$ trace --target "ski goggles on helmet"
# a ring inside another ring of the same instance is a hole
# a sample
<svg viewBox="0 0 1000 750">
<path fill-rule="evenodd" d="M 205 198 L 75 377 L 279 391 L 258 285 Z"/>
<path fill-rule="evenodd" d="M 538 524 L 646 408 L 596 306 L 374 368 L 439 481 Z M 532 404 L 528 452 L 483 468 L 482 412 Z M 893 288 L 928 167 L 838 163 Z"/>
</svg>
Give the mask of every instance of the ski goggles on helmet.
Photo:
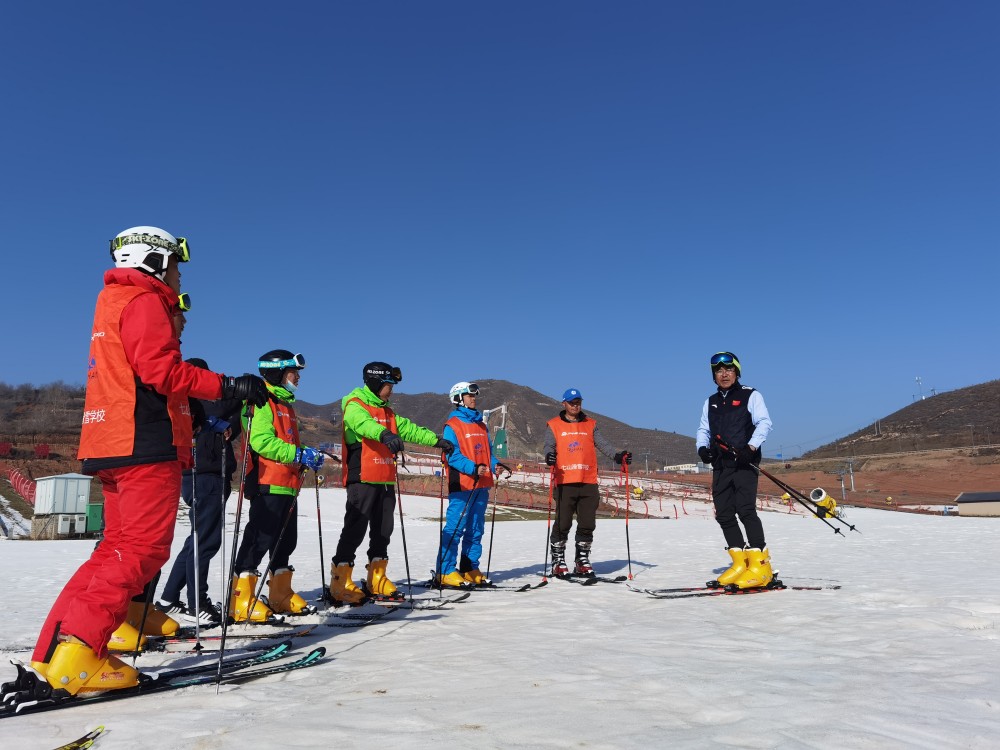
<svg viewBox="0 0 1000 750">
<path fill-rule="evenodd" d="M 397 384 L 402 381 L 402 375 L 400 367 L 391 367 L 388 372 L 383 372 L 381 375 L 381 382 L 386 383 Z"/>
<path fill-rule="evenodd" d="M 258 361 L 258 367 L 262 369 L 282 369 L 291 368 L 304 369 L 306 365 L 305 357 L 301 354 L 295 354 L 293 358 L 277 361 Z"/>
<path fill-rule="evenodd" d="M 738 367 L 738 361 L 733 353 L 727 352 L 721 352 L 712 356 L 710 362 L 712 368 L 723 366 Z"/>
<path fill-rule="evenodd" d="M 180 293 L 178 296 L 178 307 L 181 312 L 186 312 L 191 310 L 191 296 L 187 293 Z"/>
<path fill-rule="evenodd" d="M 480 388 L 477 383 L 469 383 L 466 387 L 461 390 L 458 395 L 468 394 L 472 396 L 478 396 L 480 393 Z"/>
<path fill-rule="evenodd" d="M 113 258 L 115 251 L 132 244 L 143 244 L 167 250 L 177 256 L 180 262 L 188 262 L 190 258 L 189 247 L 186 238 L 181 237 L 177 238 L 177 243 L 173 243 L 156 235 L 141 233 L 143 234 L 132 234 L 110 240 L 110 250 Z"/>
</svg>

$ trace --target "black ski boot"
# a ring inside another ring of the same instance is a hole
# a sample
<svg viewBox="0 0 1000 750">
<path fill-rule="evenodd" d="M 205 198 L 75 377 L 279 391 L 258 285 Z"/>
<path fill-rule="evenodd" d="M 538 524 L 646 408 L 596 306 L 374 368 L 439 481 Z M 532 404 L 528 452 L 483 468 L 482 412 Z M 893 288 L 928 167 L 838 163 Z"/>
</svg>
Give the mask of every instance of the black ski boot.
<svg viewBox="0 0 1000 750">
<path fill-rule="evenodd" d="M 551 544 L 551 551 L 552 561 L 551 574 L 556 577 L 561 577 L 569 574 L 569 570 L 565 558 L 565 552 L 566 542 L 555 542 Z"/>
<path fill-rule="evenodd" d="M 574 574 L 579 576 L 590 577 L 596 577 L 589 559 L 591 546 L 591 542 L 576 542 L 576 553 Z"/>
</svg>

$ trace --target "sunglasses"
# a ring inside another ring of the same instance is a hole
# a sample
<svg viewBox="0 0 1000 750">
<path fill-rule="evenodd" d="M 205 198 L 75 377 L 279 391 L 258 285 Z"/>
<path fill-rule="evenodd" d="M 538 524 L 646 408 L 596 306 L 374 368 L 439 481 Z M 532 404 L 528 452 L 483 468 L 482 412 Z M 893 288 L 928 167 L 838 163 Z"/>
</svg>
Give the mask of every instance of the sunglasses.
<svg viewBox="0 0 1000 750">
<path fill-rule="evenodd" d="M 275 362 L 267 361 L 269 362 L 258 361 L 258 367 L 262 369 L 282 369 L 294 367 L 300 369 L 306 368 L 306 362 L 303 354 L 295 354 L 293 358 L 282 360 Z"/>
<path fill-rule="evenodd" d="M 735 366 L 735 358 L 731 353 L 726 352 L 715 354 L 711 359 L 711 366 L 716 367 L 722 365 Z"/>
<path fill-rule="evenodd" d="M 135 234 L 110 240 L 110 246 L 111 254 L 127 245 L 134 244 L 145 244 L 167 250 L 178 256 L 179 262 L 188 262 L 190 258 L 189 246 L 185 237 L 177 238 L 177 243 L 172 243 L 158 236 L 147 234 Z"/>
</svg>

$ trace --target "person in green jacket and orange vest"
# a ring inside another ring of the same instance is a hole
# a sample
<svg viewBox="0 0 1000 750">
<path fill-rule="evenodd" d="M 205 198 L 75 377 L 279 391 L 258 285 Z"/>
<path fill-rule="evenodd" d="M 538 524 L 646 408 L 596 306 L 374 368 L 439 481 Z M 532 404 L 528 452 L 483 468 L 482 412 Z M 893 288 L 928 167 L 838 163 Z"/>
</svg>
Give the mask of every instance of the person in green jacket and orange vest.
<svg viewBox="0 0 1000 750">
<path fill-rule="evenodd" d="M 396 469 L 394 456 L 404 450 L 404 441 L 441 449 L 450 455 L 455 446 L 432 431 L 395 414 L 388 402 L 394 385 L 402 381 L 401 369 L 376 360 L 363 367 L 363 387 L 355 389 L 342 399 L 343 420 L 342 459 L 343 482 L 347 489 L 346 511 L 341 535 L 332 560 L 330 594 L 334 604 L 360 605 L 367 597 L 382 599 L 402 599 L 395 585 L 386 575 L 389 545 L 394 525 Z M 369 535 L 367 579 L 362 590 L 352 579 L 356 552 L 367 531 Z"/>
<path fill-rule="evenodd" d="M 552 468 L 553 496 L 556 507 L 556 520 L 551 532 L 552 576 L 569 576 L 569 571 L 565 558 L 565 549 L 575 512 L 577 516 L 575 574 L 590 577 L 595 575 L 589 559 L 596 523 L 596 514 L 600 501 L 598 485 L 597 449 L 618 464 L 631 464 L 632 454 L 625 450 L 616 452 L 609 442 L 602 437 L 595 422 L 582 411 L 582 396 L 579 390 L 571 388 L 564 392 L 562 400 L 563 411 L 549 422 L 543 449 L 546 456 L 546 464 Z"/>
<path fill-rule="evenodd" d="M 268 403 L 254 411 L 248 428 L 249 444 L 253 465 L 246 475 L 246 494 L 251 498 L 249 517 L 237 555 L 229 613 L 236 622 L 267 622 L 276 614 L 309 614 L 316 611 L 291 586 L 293 571 L 289 559 L 297 544 L 297 499 L 305 469 L 320 470 L 324 460 L 322 452 L 300 444 L 298 420 L 293 406 L 301 372 L 305 367 L 305 357 L 278 348 L 259 357 L 258 366 L 270 396 Z M 260 574 L 257 569 L 265 553 L 269 553 L 269 592 L 266 600 L 254 600 Z"/>
</svg>

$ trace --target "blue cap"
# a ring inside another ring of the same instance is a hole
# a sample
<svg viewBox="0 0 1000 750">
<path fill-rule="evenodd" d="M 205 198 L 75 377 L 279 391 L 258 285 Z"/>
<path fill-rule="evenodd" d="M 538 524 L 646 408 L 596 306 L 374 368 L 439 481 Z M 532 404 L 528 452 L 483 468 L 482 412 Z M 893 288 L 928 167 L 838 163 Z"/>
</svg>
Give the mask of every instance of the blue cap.
<svg viewBox="0 0 1000 750">
<path fill-rule="evenodd" d="M 565 390 L 561 401 L 571 401 L 575 399 L 583 399 L 582 395 L 579 390 L 572 388 Z"/>
</svg>

